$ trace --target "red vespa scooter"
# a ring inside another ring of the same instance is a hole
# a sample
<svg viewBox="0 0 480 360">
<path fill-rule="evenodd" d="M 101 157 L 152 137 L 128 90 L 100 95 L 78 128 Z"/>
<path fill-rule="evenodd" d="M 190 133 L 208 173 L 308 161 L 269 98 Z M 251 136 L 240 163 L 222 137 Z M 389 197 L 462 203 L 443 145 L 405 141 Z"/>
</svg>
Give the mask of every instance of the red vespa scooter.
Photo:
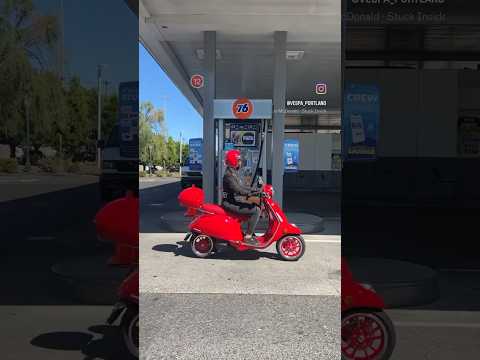
<svg viewBox="0 0 480 360">
<path fill-rule="evenodd" d="M 102 239 L 108 240 L 113 242 L 115 247 L 115 252 L 113 258 L 108 262 L 112 265 L 117 265 L 130 266 L 131 270 L 128 276 L 120 285 L 118 292 L 118 300 L 107 320 L 108 325 L 112 325 L 121 315 L 120 327 L 125 347 L 132 356 L 138 358 L 139 354 L 139 292 L 138 251 L 139 244 L 138 231 L 138 198 L 129 192 L 126 197 L 111 202 L 105 205 L 96 215 L 95 220 L 97 235 Z"/>
<path fill-rule="evenodd" d="M 204 203 L 204 194 L 202 190 L 193 186 L 182 191 L 178 197 L 179 203 L 187 209 L 186 216 L 194 217 L 189 226 L 190 231 L 185 238 L 185 243 L 190 245 L 192 251 L 197 257 L 204 258 L 217 251 L 222 246 L 230 246 L 239 251 L 254 249 L 264 249 L 276 242 L 276 249 L 281 258 L 288 261 L 295 261 L 301 258 L 305 251 L 305 242 L 301 234 L 301 230 L 294 224 L 289 223 L 285 215 L 278 204 L 273 199 L 273 187 L 268 184 L 263 185 L 263 180 L 259 176 L 257 186 L 262 189 L 259 196 L 262 213 L 266 214 L 269 220 L 267 230 L 265 234 L 257 237 L 258 246 L 243 243 L 244 235 L 241 225 L 248 217 L 230 213 L 218 205 Z"/>
<path fill-rule="evenodd" d="M 361 284 L 355 281 L 345 259 L 342 257 L 341 266 L 341 311 L 342 315 L 341 328 L 341 348 L 342 360 L 386 360 L 390 358 L 395 346 L 396 336 L 394 327 L 392 322 L 383 310 L 385 308 L 385 304 L 378 294 L 367 284 Z"/>
</svg>

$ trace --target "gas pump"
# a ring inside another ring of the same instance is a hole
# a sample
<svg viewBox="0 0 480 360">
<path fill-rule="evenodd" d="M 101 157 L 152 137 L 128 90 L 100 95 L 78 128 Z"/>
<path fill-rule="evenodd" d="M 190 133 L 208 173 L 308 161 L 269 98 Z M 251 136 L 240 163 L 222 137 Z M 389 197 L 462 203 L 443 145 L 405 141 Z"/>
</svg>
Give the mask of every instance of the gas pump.
<svg viewBox="0 0 480 360">
<path fill-rule="evenodd" d="M 214 100 L 214 113 L 216 120 L 217 144 L 216 155 L 217 153 L 217 201 L 219 205 L 222 200 L 222 186 L 225 167 L 224 158 L 227 151 L 233 149 L 239 150 L 241 154 L 243 166 L 240 173 L 241 181 L 248 186 L 252 185 L 261 168 L 261 176 L 266 180 L 267 176 L 267 155 L 265 142 L 270 120 L 272 117 L 272 100 L 251 100 L 243 98 L 235 100 Z"/>
</svg>

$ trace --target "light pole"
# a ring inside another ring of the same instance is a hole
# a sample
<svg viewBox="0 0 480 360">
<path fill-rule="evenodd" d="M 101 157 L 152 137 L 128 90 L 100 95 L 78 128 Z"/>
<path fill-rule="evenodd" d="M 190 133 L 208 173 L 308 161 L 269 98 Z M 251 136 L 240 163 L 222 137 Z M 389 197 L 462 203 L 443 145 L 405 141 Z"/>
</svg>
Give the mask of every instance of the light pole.
<svg viewBox="0 0 480 360">
<path fill-rule="evenodd" d="M 179 163 L 179 174 L 181 178 L 182 172 L 182 132 L 180 132 L 180 146 Z"/>
<path fill-rule="evenodd" d="M 24 100 L 25 102 L 25 107 L 26 127 L 26 157 L 25 169 L 27 172 L 30 171 L 31 164 L 30 161 L 30 115 L 29 113 L 30 101 L 27 95 Z"/>
</svg>

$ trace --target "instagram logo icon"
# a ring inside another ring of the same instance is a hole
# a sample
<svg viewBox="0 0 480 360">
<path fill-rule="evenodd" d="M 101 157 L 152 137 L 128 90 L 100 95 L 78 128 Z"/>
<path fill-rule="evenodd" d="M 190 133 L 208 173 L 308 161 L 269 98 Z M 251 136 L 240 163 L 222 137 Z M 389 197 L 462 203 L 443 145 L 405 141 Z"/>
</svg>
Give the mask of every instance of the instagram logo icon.
<svg viewBox="0 0 480 360">
<path fill-rule="evenodd" d="M 315 90 L 316 94 L 320 95 L 324 95 L 327 94 L 327 84 L 323 83 L 318 83 L 317 85 L 316 83 Z"/>
</svg>

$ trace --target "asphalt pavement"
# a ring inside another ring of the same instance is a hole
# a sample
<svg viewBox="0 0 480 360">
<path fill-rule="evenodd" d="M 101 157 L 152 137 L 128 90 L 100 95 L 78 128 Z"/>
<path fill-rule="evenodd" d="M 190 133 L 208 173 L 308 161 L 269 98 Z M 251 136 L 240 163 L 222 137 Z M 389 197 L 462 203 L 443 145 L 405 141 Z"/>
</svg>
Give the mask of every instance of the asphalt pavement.
<svg viewBox="0 0 480 360">
<path fill-rule="evenodd" d="M 199 259 L 192 256 L 189 249 L 181 247 L 184 234 L 162 232 L 160 217 L 162 213 L 179 209 L 176 197 L 180 189 L 178 181 L 170 179 L 154 179 L 140 183 L 141 211 L 140 240 L 141 341 L 140 346 L 141 359 L 320 359 L 331 360 L 340 359 L 340 297 L 340 237 L 335 235 L 316 235 L 306 236 L 306 254 L 297 262 L 284 262 L 276 256 L 274 247 L 259 251 L 236 252 L 232 250 L 204 259 Z"/>
<path fill-rule="evenodd" d="M 44 359 L 52 360 L 129 359 L 121 349 L 118 326 L 106 326 L 105 321 L 111 310 L 111 305 L 97 306 L 80 300 L 64 280 L 51 270 L 56 264 L 80 258 L 107 259 L 110 251 L 97 243 L 93 219 L 101 204 L 98 188 L 98 177 L 79 175 L 22 174 L 8 175 L 1 174 L 0 179 L 0 216 L 2 220 L 0 230 L 0 271 L 3 275 L 0 296 L 0 332 L 3 336 L 0 358 L 5 360 Z M 95 297 L 95 290 L 90 290 L 91 299 Z M 115 292 L 116 285 L 110 290 Z"/>
</svg>

